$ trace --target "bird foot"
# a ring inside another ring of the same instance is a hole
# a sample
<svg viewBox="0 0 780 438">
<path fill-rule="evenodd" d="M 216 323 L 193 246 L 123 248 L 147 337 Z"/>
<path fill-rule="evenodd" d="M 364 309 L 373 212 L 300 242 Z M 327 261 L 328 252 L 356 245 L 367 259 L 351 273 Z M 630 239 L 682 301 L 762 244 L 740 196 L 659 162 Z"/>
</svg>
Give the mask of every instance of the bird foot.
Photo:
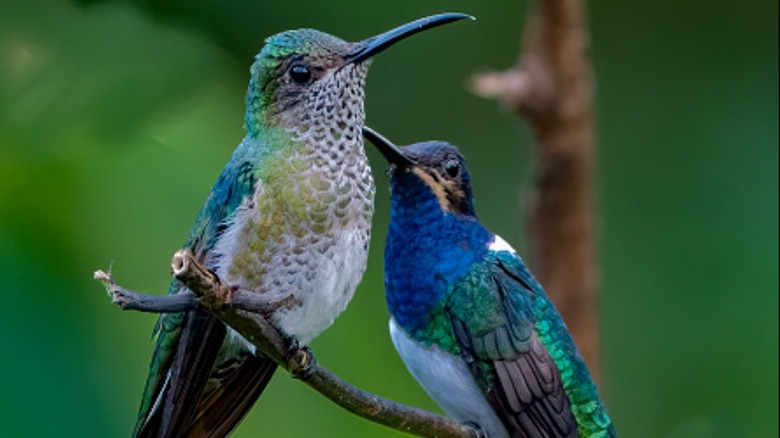
<svg viewBox="0 0 780 438">
<path fill-rule="evenodd" d="M 307 380 L 312 374 L 317 364 L 316 359 L 309 347 L 305 346 L 304 347 L 296 349 L 288 359 L 288 369 L 294 378 L 302 380 Z"/>
<path fill-rule="evenodd" d="M 486 432 L 478 423 L 471 421 L 467 421 L 463 423 L 463 424 L 467 426 L 473 430 L 475 435 L 473 436 L 476 438 L 489 438 L 487 433 Z"/>
</svg>

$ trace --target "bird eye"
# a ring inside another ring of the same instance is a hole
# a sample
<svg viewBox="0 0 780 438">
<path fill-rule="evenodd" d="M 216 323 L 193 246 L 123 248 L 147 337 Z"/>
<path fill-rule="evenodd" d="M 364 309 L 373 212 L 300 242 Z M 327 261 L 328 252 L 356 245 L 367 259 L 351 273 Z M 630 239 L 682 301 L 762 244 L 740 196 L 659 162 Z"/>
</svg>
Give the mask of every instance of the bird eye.
<svg viewBox="0 0 780 438">
<path fill-rule="evenodd" d="M 301 64 L 296 64 L 291 67 L 290 72 L 290 76 L 293 81 L 299 84 L 303 84 L 308 82 L 311 77 L 311 71 L 308 66 Z"/>
<path fill-rule="evenodd" d="M 454 159 L 449 159 L 443 164 L 443 168 L 449 177 L 454 178 L 458 176 L 460 172 L 460 164 L 458 160 Z"/>
</svg>

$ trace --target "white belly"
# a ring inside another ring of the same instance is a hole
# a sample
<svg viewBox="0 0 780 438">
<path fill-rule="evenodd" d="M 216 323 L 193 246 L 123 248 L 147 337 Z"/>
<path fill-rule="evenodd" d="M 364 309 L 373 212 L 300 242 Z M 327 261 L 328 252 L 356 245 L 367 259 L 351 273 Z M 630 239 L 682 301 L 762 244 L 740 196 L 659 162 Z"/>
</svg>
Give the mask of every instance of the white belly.
<svg viewBox="0 0 780 438">
<path fill-rule="evenodd" d="M 298 295 L 300 306 L 277 311 L 273 318 L 276 325 L 284 332 L 297 338 L 300 343 L 307 344 L 333 323 L 334 319 L 345 309 L 360 281 L 365 270 L 368 245 L 368 239 L 366 231 L 348 230 L 341 230 L 332 245 L 327 248 L 325 252 L 316 256 L 315 274 L 311 280 L 305 282 Z"/>
<path fill-rule="evenodd" d="M 389 324 L 392 342 L 412 375 L 429 395 L 451 419 L 461 422 L 471 421 L 478 424 L 492 438 L 508 437 L 508 432 L 477 386 L 464 360 L 441 350 L 437 347 L 425 348 L 413 341 L 400 326 L 391 317 Z"/>
<path fill-rule="evenodd" d="M 230 285 L 260 294 L 270 301 L 280 301 L 293 294 L 295 302 L 277 309 L 271 319 L 276 327 L 305 345 L 331 325 L 335 318 L 345 309 L 365 271 L 369 240 L 373 195 L 373 190 L 363 194 L 348 196 L 324 205 L 325 211 L 317 217 L 298 217 L 286 211 L 280 221 L 272 215 L 279 210 L 259 208 L 259 199 L 264 193 L 262 183 L 258 183 L 252 201 L 248 199 L 236 212 L 228 227 L 216 244 L 217 274 Z M 312 226 L 316 219 L 321 221 L 319 227 Z"/>
</svg>

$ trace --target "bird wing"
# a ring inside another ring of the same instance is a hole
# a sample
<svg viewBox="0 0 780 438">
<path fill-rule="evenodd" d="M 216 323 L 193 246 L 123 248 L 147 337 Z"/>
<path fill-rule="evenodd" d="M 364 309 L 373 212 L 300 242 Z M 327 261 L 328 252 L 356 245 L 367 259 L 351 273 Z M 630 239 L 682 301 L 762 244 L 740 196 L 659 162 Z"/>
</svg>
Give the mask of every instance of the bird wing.
<svg viewBox="0 0 780 438">
<path fill-rule="evenodd" d="M 244 349 L 236 352 L 237 357 L 227 358 L 220 357 L 227 331 L 225 325 L 204 308 L 191 311 L 161 315 L 153 333 L 157 338 L 134 435 L 140 437 L 155 436 L 221 436 L 233 429 L 262 391 L 276 368 L 275 364 L 266 358 L 256 357 Z M 218 238 L 228 226 L 230 218 L 246 197 L 253 194 L 255 183 L 254 159 L 247 159 L 241 145 L 221 174 L 199 214 L 185 247 L 190 249 L 198 260 L 213 268 L 215 263 L 213 249 Z M 168 293 L 179 293 L 185 287 L 173 279 Z"/>
<path fill-rule="evenodd" d="M 454 336 L 462 354 L 478 384 L 512 436 L 531 437 L 577 437 L 577 424 L 557 366 L 542 342 L 535 328 L 534 295 L 544 292 L 516 254 L 508 251 L 490 251 L 485 260 L 472 269 L 466 279 L 455 286 L 449 306 Z"/>
</svg>

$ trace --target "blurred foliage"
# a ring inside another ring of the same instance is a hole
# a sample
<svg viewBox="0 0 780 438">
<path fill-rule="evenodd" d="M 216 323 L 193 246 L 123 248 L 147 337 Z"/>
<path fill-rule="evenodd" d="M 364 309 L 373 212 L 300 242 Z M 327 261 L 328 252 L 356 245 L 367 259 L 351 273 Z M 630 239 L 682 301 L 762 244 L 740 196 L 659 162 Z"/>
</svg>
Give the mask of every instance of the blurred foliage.
<svg viewBox="0 0 780 438">
<path fill-rule="evenodd" d="M 315 27 L 355 41 L 417 17 L 449 9 L 472 13 L 480 19 L 419 36 L 383 54 L 372 67 L 367 90 L 368 123 L 400 143 L 440 137 L 460 145 L 470 161 L 481 219 L 523 252 L 521 198 L 532 179 L 532 151 L 528 128 L 505 110 L 469 94 L 465 88 L 470 73 L 508 66 L 516 57 L 526 2 L 363 2 L 352 0 L 322 2 L 244 1 L 128 1 L 0 0 L 0 273 L 3 303 L 0 313 L 0 436 L 127 436 L 133 424 L 152 347 L 149 338 L 155 316 L 122 312 L 110 303 L 90 274 L 114 261 L 116 278 L 126 286 L 156 294 L 167 290 L 169 258 L 185 238 L 200 205 L 229 154 L 242 137 L 243 96 L 250 62 L 266 36 L 288 28 Z M 778 436 L 778 2 L 754 0 L 745 3 L 665 0 L 658 2 L 590 2 L 592 49 L 598 77 L 600 250 L 602 267 L 603 395 L 622 437 Z M 437 409 L 407 374 L 388 341 L 382 283 L 382 252 L 388 212 L 382 159 L 369 150 L 380 188 L 369 270 L 350 308 L 313 346 L 321 362 L 358 386 L 407 403 Z M 280 373 L 235 436 L 401 436 L 345 413 L 308 388 Z"/>
</svg>

